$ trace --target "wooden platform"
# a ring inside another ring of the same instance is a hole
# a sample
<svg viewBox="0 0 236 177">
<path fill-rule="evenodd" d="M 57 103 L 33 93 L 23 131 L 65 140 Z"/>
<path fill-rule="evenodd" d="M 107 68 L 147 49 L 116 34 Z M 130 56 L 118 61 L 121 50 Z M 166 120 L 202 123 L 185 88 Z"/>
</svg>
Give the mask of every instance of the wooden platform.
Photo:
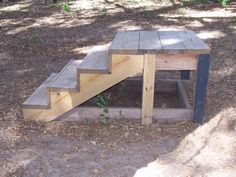
<svg viewBox="0 0 236 177">
<path fill-rule="evenodd" d="M 196 54 L 209 53 L 210 49 L 202 40 L 198 38 L 194 32 L 190 30 L 186 30 L 182 31 L 121 31 L 117 33 L 108 51 L 113 54 L 168 54 L 187 53 Z"/>
<path fill-rule="evenodd" d="M 166 117 L 168 112 L 174 116 L 174 111 L 183 113 L 183 117 L 190 114 L 192 112 L 194 121 L 199 123 L 203 122 L 204 107 L 204 101 L 207 89 L 210 49 L 202 40 L 197 37 L 193 31 L 187 30 L 181 31 L 124 31 L 118 32 L 111 44 L 103 45 L 94 47 L 83 60 L 71 60 L 58 74 L 54 74 L 39 87 L 23 104 L 24 120 L 32 120 L 49 121 L 53 120 L 114 85 L 130 77 L 141 73 L 143 77 L 142 97 L 141 122 L 146 125 L 150 124 L 156 115 Z M 176 87 L 181 104 L 187 113 L 185 115 L 184 110 L 157 110 L 153 108 L 153 95 L 155 88 L 155 72 L 161 70 L 182 70 L 181 79 L 188 79 L 190 71 L 197 71 L 197 82 L 195 103 L 192 110 L 187 100 L 183 81 L 176 82 Z"/>
</svg>

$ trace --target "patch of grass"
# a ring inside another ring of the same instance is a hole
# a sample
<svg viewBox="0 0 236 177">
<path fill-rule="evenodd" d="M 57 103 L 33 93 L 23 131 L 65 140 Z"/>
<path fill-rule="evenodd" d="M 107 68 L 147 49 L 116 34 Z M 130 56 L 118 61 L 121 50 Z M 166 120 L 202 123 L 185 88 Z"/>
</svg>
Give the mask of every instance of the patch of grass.
<svg viewBox="0 0 236 177">
<path fill-rule="evenodd" d="M 31 36 L 29 40 L 30 42 L 30 43 L 34 44 L 38 42 L 38 37 L 36 35 L 32 35 L 34 36 Z"/>
<path fill-rule="evenodd" d="M 102 123 L 107 124 L 108 122 L 109 117 L 108 116 L 108 111 L 109 113 L 107 106 L 107 104 L 105 100 L 104 96 L 103 96 L 99 94 L 97 97 L 96 105 L 101 108 L 103 108 L 103 110 L 101 114 L 100 115 L 100 116 Z"/>
<path fill-rule="evenodd" d="M 68 3 L 64 2 L 63 2 L 61 6 L 62 10 L 65 12 L 70 12 L 71 9 Z"/>
</svg>

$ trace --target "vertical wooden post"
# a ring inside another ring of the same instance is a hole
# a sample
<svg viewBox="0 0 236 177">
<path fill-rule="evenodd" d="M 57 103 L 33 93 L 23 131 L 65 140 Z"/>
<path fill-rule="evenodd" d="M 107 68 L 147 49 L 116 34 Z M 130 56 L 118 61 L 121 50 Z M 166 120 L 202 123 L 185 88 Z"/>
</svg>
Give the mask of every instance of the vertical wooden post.
<svg viewBox="0 0 236 177">
<path fill-rule="evenodd" d="M 189 80 L 190 78 L 190 70 L 181 70 L 181 79 L 184 80 Z"/>
<path fill-rule="evenodd" d="M 198 61 L 197 72 L 196 81 L 195 100 L 194 104 L 193 121 L 199 123 L 201 123 L 201 125 L 204 121 L 203 116 L 204 118 L 204 111 L 205 99 L 207 92 L 208 79 L 210 62 L 210 55 L 208 54 L 200 54 L 198 57 Z"/>
<path fill-rule="evenodd" d="M 150 54 L 145 54 L 144 57 L 143 75 L 143 79 L 142 106 L 142 119 L 141 121 L 142 125 L 148 125 L 152 123 L 153 113 L 154 94 L 155 78 L 155 71 L 156 55 Z"/>
</svg>

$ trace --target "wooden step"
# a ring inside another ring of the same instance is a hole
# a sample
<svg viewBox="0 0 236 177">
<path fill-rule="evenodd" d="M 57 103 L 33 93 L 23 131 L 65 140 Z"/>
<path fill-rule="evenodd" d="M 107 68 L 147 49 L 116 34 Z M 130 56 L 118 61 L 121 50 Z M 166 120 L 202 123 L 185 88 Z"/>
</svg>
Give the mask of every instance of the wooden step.
<svg viewBox="0 0 236 177">
<path fill-rule="evenodd" d="M 51 91 L 79 91 L 79 84 L 77 81 L 77 69 L 81 63 L 83 61 L 79 60 L 71 60 L 59 73 L 54 81 L 55 82 L 52 82 L 48 88 Z"/>
<path fill-rule="evenodd" d="M 96 73 L 98 74 L 82 73 L 80 75 L 80 79 L 87 82 L 80 82 L 80 92 L 72 92 L 64 91 L 59 94 L 56 92 L 50 92 L 51 104 L 51 109 L 23 109 L 24 119 L 29 120 L 44 121 L 49 122 L 75 107 L 81 104 L 100 93 L 118 83 L 130 76 L 142 72 L 143 66 L 143 57 L 140 55 L 122 56 L 118 55 L 114 55 L 112 63 L 112 74 L 104 74 Z"/>
<path fill-rule="evenodd" d="M 71 60 L 59 73 L 57 77 L 53 83 L 49 85 L 49 90 L 52 91 L 79 91 L 79 83 L 77 79 L 77 75 L 80 73 L 108 73 L 109 68 L 108 55 L 108 45 L 103 45 L 99 46 L 95 46 L 82 61 L 80 60 Z"/>
<path fill-rule="evenodd" d="M 36 89 L 33 93 L 23 104 L 23 108 L 32 108 L 37 109 L 35 108 L 45 109 L 49 109 L 50 107 L 50 101 L 47 88 L 54 79 L 56 78 L 57 74 L 58 73 L 53 73 Z"/>
<path fill-rule="evenodd" d="M 92 49 L 84 59 L 82 63 L 80 64 L 78 68 L 78 72 L 83 73 L 109 73 L 110 69 L 110 62 L 108 59 L 108 45 L 100 45 L 92 48 Z"/>
</svg>

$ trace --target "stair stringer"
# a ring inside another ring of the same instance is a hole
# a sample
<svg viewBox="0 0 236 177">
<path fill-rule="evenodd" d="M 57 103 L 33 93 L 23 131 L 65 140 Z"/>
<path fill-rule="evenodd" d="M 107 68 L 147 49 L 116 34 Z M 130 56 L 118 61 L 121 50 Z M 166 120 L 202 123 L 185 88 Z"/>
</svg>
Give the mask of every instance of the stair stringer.
<svg viewBox="0 0 236 177">
<path fill-rule="evenodd" d="M 80 88 L 80 92 L 60 91 L 50 91 L 51 107 L 50 109 L 23 109 L 24 116 L 25 120 L 29 120 L 44 121 L 48 122 L 53 120 L 70 110 L 86 101 L 91 98 L 102 92 L 130 76 L 135 75 L 142 72 L 143 68 L 143 55 L 127 55 L 113 54 L 111 58 L 111 74 L 91 73 L 85 73 L 78 71 L 78 75 L 80 84 L 79 83 Z"/>
</svg>

